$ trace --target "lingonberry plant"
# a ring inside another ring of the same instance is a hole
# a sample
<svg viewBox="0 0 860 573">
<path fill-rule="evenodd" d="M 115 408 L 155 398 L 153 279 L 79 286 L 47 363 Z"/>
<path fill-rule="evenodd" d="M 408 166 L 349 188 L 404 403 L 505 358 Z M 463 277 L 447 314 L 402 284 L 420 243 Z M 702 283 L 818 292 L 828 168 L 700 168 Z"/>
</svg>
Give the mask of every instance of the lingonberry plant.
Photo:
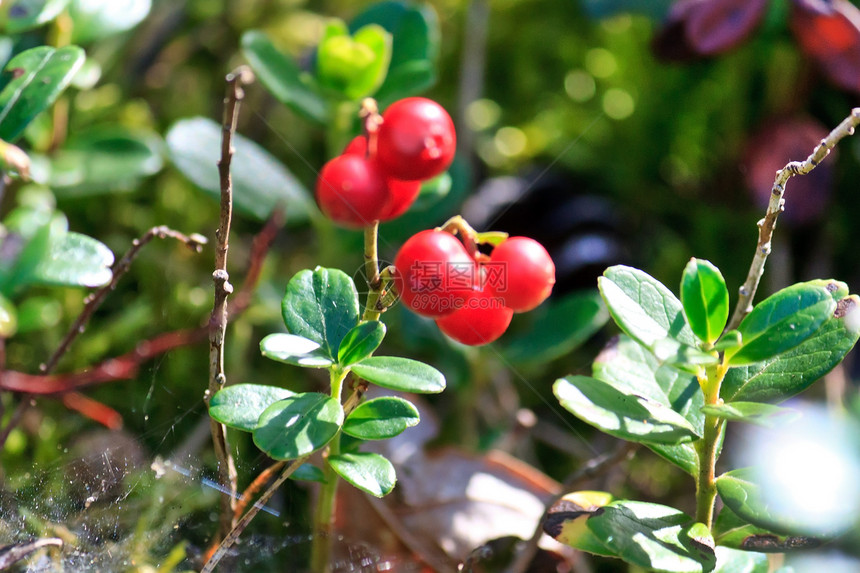
<svg viewBox="0 0 860 573">
<path fill-rule="evenodd" d="M 822 539 L 840 534 L 839 530 L 812 529 L 796 516 L 784 514 L 774 507 L 760 482 L 761 468 L 741 468 L 715 475 L 728 421 L 768 425 L 785 417 L 787 409 L 773 404 L 801 392 L 841 362 L 860 337 L 859 299 L 840 281 L 825 279 L 794 284 L 751 306 L 770 246 L 776 220 L 783 207 L 785 186 L 790 176 L 810 172 L 860 121 L 860 109 L 856 109 L 802 162 L 792 162 L 777 173 L 767 214 L 761 222 L 756 253 L 734 313 L 729 320 L 729 292 L 720 271 L 709 261 L 691 258 L 680 280 L 680 300 L 665 286 L 641 270 L 625 266 L 610 266 L 599 280 L 599 290 L 622 335 L 593 362 L 592 376 L 571 375 L 556 381 L 553 390 L 561 405 L 585 422 L 617 438 L 643 444 L 693 477 L 696 485 L 696 510 L 694 519 L 674 507 L 615 498 L 608 492 L 578 492 L 568 495 L 551 509 L 543 528 L 558 540 L 584 551 L 619 558 L 646 570 L 687 572 L 736 571 L 768 572 L 768 561 L 761 553 L 817 545 Z M 724 504 L 715 520 L 716 497 Z"/>
</svg>

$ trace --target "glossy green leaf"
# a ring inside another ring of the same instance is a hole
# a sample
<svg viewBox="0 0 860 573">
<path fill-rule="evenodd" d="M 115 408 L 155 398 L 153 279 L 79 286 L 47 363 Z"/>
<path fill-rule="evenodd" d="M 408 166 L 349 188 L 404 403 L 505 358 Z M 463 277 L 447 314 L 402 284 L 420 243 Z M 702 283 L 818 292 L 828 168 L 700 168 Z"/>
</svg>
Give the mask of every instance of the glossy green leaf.
<svg viewBox="0 0 860 573">
<path fill-rule="evenodd" d="M 744 343 L 741 334 L 736 330 L 732 330 L 725 333 L 717 342 L 713 348 L 719 352 L 735 352 Z"/>
<path fill-rule="evenodd" d="M 385 324 L 379 321 L 368 321 L 358 325 L 346 333 L 339 346 L 337 354 L 337 360 L 343 367 L 362 360 L 370 356 L 380 345 L 386 333 Z"/>
<path fill-rule="evenodd" d="M 352 279 L 341 270 L 318 267 L 313 270 L 304 270 L 295 274 L 289 282 L 281 305 L 282 315 L 288 331 L 295 335 L 301 336 L 319 344 L 324 355 L 335 361 L 341 342 L 347 333 L 357 325 L 359 320 L 359 308 L 358 295 Z"/>
<path fill-rule="evenodd" d="M 390 438 L 400 434 L 409 427 L 415 426 L 419 421 L 419 413 L 415 406 L 407 400 L 397 397 L 381 397 L 364 402 L 351 412 L 344 423 L 343 429 L 344 433 L 363 440 L 378 440 Z"/>
<path fill-rule="evenodd" d="M 609 383 L 621 392 L 643 396 L 669 407 L 683 416 L 700 435 L 704 431 L 704 415 L 701 411 L 704 401 L 698 382 L 695 376 L 667 365 L 662 365 L 649 351 L 633 340 L 623 335 L 603 350 L 593 362 L 593 373 L 594 377 Z M 649 448 L 690 474 L 695 475 L 698 465 L 698 456 L 691 442 L 675 445 L 648 444 Z"/>
<path fill-rule="evenodd" d="M 744 319 L 738 327 L 743 343 L 737 351 L 727 353 L 728 363 L 732 366 L 748 365 L 768 359 L 783 353 L 797 346 L 812 335 L 835 312 L 836 304 L 827 288 L 818 284 L 800 283 L 781 290 L 757 305 Z"/>
<path fill-rule="evenodd" d="M 545 363 L 568 354 L 587 340 L 607 322 L 609 316 L 598 291 L 570 294 L 558 301 L 553 300 L 531 312 L 536 315 L 529 329 L 511 340 L 504 350 L 504 356 L 512 362 L 519 364 Z"/>
<path fill-rule="evenodd" d="M 261 147 L 237 133 L 232 141 L 235 151 L 231 165 L 234 209 L 262 221 L 268 218 L 274 208 L 279 205 L 284 207 L 287 219 L 292 222 L 305 220 L 315 208 L 306 189 L 280 162 Z M 215 200 L 220 201 L 220 181 L 217 166 L 221 153 L 221 125 L 207 118 L 197 117 L 178 121 L 168 131 L 166 140 L 174 165 L 190 180 Z"/>
<path fill-rule="evenodd" d="M 294 459 L 311 453 L 325 446 L 339 431 L 344 419 L 344 412 L 339 402 L 330 396 L 318 393 L 305 393 L 294 395 L 274 403 L 263 411 L 253 432 L 254 443 L 272 458 L 282 460 Z"/>
<path fill-rule="evenodd" d="M 803 391 L 835 367 L 855 345 L 860 334 L 860 298 L 853 295 L 839 301 L 835 313 L 810 337 L 794 348 L 776 357 L 751 365 L 729 369 L 721 388 L 721 396 L 726 402 L 743 401 L 782 401 Z"/>
<path fill-rule="evenodd" d="M 671 339 L 683 345 L 694 348 L 698 346 L 698 341 L 686 321 L 681 303 L 663 284 L 641 270 L 625 266 L 619 265 L 608 268 L 598 280 L 599 289 L 612 317 L 624 332 L 651 350 L 666 339 Z M 669 356 L 679 353 L 678 349 Z"/>
<path fill-rule="evenodd" d="M 308 481 L 322 483 L 326 483 L 325 474 L 321 469 L 314 465 L 309 463 L 305 463 L 300 466 L 291 474 L 290 479 L 298 481 Z"/>
<path fill-rule="evenodd" d="M 821 541 L 813 537 L 791 536 L 777 534 L 767 529 L 750 524 L 742 519 L 728 507 L 724 506 L 715 520 L 714 531 L 715 542 L 719 545 L 748 552 L 775 553 L 781 553 L 792 550 L 812 549 L 821 545 Z"/>
<path fill-rule="evenodd" d="M 7 63 L 3 73 L 5 86 L 0 93 L 0 139 L 9 142 L 16 140 L 31 121 L 43 111 L 50 107 L 67 87 L 85 59 L 84 51 L 76 46 L 68 46 L 57 49 L 46 46 L 41 46 L 19 53 Z"/>
<path fill-rule="evenodd" d="M 349 99 L 356 100 L 371 95 L 381 86 L 387 72 L 391 56 L 391 35 L 383 28 L 375 24 L 369 24 L 359 29 L 350 37 L 345 25 L 335 20 L 329 24 L 317 52 L 317 77 L 322 85 L 340 92 Z"/>
<path fill-rule="evenodd" d="M 728 403 L 706 405 L 702 407 L 702 412 L 730 421 L 744 422 L 771 428 L 790 423 L 796 420 L 801 415 L 798 411 L 769 404 L 756 402 L 732 402 Z"/>
<path fill-rule="evenodd" d="M 394 468 L 390 461 L 376 453 L 359 452 L 328 456 L 328 463 L 343 479 L 362 491 L 377 497 L 383 497 L 393 489 L 396 481 L 396 476 Z"/>
<path fill-rule="evenodd" d="M 714 343 L 720 336 L 728 320 L 729 306 L 729 296 L 725 281 L 718 268 L 708 261 L 694 258 L 687 265 L 683 273 L 680 295 L 686 317 L 692 331 L 699 339 L 708 344 Z"/>
<path fill-rule="evenodd" d="M 53 238 L 60 236 L 67 231 L 67 222 L 64 216 L 55 214 L 48 209 L 20 207 L 11 212 L 4 222 L 6 233 L 0 240 L 0 293 L 10 297 L 15 290 L 30 282 L 35 269 L 47 255 Z"/>
<path fill-rule="evenodd" d="M 18 328 L 17 310 L 10 300 L 0 294 L 0 339 L 4 339 L 12 337 L 16 332 Z"/>
<path fill-rule="evenodd" d="M 613 436 L 635 442 L 673 445 L 693 440 L 699 436 L 691 424 L 680 414 L 660 402 L 638 394 L 622 392 L 611 384 L 598 379 L 582 376 L 569 376 L 555 382 L 553 389 L 555 395 L 563 407 L 587 423 Z"/>
<path fill-rule="evenodd" d="M 742 551 L 721 546 L 717 546 L 715 551 L 716 555 L 717 563 L 714 573 L 768 573 L 770 570 L 768 557 L 765 554 L 748 551 Z"/>
<path fill-rule="evenodd" d="M 120 127 L 94 129 L 72 136 L 63 149 L 54 154 L 49 161 L 49 172 L 44 183 L 53 188 L 59 197 L 81 197 L 135 189 L 141 178 L 157 173 L 163 166 L 160 138 L 153 134 L 136 132 Z"/>
<path fill-rule="evenodd" d="M 114 262 L 114 255 L 104 244 L 88 236 L 72 232 L 69 232 L 52 238 L 48 251 L 32 271 L 31 282 L 45 285 L 97 287 L 107 284 L 112 278 L 111 266 Z"/>
<path fill-rule="evenodd" d="M 74 23 L 73 30 L 73 37 L 75 42 L 89 42 L 122 33 L 132 29 L 145 19 L 151 10 L 151 0 L 72 0 L 69 11 Z"/>
<path fill-rule="evenodd" d="M 682 573 L 706 573 L 714 570 L 716 563 L 713 538 L 704 524 L 694 522 L 685 514 L 671 507 L 650 503 L 623 500 L 613 502 L 604 507 L 602 511 L 589 518 L 586 523 L 588 527 L 602 543 L 626 562 L 646 569 Z"/>
<path fill-rule="evenodd" d="M 377 91 L 375 96 L 381 109 L 385 109 L 391 104 L 401 99 L 419 94 L 434 86 L 437 81 L 436 65 L 428 60 L 414 60 L 390 69 L 384 83 Z"/>
<path fill-rule="evenodd" d="M 325 101 L 309 77 L 303 74 L 294 60 L 277 49 L 268 37 L 260 30 L 252 30 L 243 34 L 241 42 L 243 54 L 254 70 L 259 80 L 273 95 L 278 100 L 306 118 L 324 125 L 329 120 Z"/>
<path fill-rule="evenodd" d="M 260 416 L 267 408 L 276 402 L 294 395 L 292 391 L 274 386 L 251 384 L 238 384 L 228 386 L 217 392 L 210 400 L 209 409 L 210 416 L 217 421 L 230 427 L 248 432 L 253 432 L 257 426 Z"/>
<path fill-rule="evenodd" d="M 69 4 L 70 0 L 12 0 L 6 9 L 7 17 L 5 23 L 6 33 L 15 34 L 41 26 L 55 19 Z"/>
<path fill-rule="evenodd" d="M 335 363 L 320 344 L 312 340 L 296 335 L 281 333 L 275 333 L 264 337 L 260 344 L 261 354 L 268 358 L 296 366 L 311 368 L 326 368 L 331 366 Z"/>
<path fill-rule="evenodd" d="M 438 393 L 444 391 L 446 383 L 444 375 L 433 367 L 418 361 L 399 357 L 371 357 L 351 366 L 351 370 L 363 379 L 382 387 L 398 391 L 418 393 Z"/>
<path fill-rule="evenodd" d="M 409 211 L 422 211 L 428 209 L 443 200 L 451 191 L 453 184 L 453 179 L 448 171 L 421 183 L 419 194 L 415 201 L 409 209 Z"/>
<path fill-rule="evenodd" d="M 543 526 L 544 532 L 561 543 L 585 552 L 608 557 L 617 557 L 587 526 L 586 521 L 602 508 L 614 500 L 610 493 L 597 491 L 579 491 L 566 494 L 548 510 Z"/>
<path fill-rule="evenodd" d="M 821 535 L 826 533 L 833 534 L 837 532 L 810 531 L 810 525 L 802 517 L 778 511 L 768 500 L 763 488 L 755 479 L 759 471 L 754 468 L 742 468 L 725 473 L 716 479 L 717 490 L 726 507 L 728 507 L 744 521 L 779 534 L 794 534 L 813 533 Z M 814 496 L 814 491 L 809 493 Z"/>
</svg>

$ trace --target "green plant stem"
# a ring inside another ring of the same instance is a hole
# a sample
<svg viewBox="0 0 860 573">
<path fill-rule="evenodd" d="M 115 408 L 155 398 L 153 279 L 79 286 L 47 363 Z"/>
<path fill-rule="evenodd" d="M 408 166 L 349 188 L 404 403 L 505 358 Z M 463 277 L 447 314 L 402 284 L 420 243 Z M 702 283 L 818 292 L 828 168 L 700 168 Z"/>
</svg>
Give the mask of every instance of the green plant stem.
<svg viewBox="0 0 860 573">
<path fill-rule="evenodd" d="M 715 473 L 716 463 L 719 456 L 719 446 L 725 426 L 723 419 L 710 415 L 705 415 L 703 436 L 695 445 L 700 467 L 696 476 L 696 521 L 703 523 L 710 529 L 712 527 L 715 502 L 717 493 L 715 481 Z M 706 404 L 715 405 L 721 402 L 719 395 L 721 384 L 724 378 L 727 368 L 723 363 L 715 366 L 709 366 L 706 370 L 706 378 L 700 381 L 704 395 Z"/>
<path fill-rule="evenodd" d="M 320 489 L 314 515 L 314 523 L 311 553 L 311 572 L 316 573 L 328 573 L 330 569 L 330 558 L 332 546 L 332 526 L 337 488 L 340 480 L 338 475 L 329 464 L 325 463 L 323 469 L 325 480 Z M 349 372 L 334 368 L 330 370 L 331 384 L 331 396 L 340 402 L 344 380 Z M 337 433 L 326 448 L 325 458 L 340 454 L 340 444 L 341 432 Z"/>
<path fill-rule="evenodd" d="M 380 275 L 378 257 L 378 221 L 374 221 L 372 225 L 365 227 L 364 234 L 364 257 L 365 273 L 368 284 L 369 290 L 365 308 L 362 319 L 366 321 L 375 320 L 379 320 L 382 311 L 377 310 L 377 305 L 382 295 L 382 283 Z"/>
</svg>

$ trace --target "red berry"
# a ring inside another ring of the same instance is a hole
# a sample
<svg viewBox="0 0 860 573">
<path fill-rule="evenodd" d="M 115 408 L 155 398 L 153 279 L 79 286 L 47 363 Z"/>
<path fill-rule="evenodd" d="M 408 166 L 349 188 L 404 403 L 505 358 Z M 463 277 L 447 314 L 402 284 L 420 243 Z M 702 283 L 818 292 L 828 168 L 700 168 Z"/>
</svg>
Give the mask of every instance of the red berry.
<svg viewBox="0 0 860 573">
<path fill-rule="evenodd" d="M 456 146 L 456 137 L 453 122 L 447 112 L 437 103 L 425 98 L 413 97 L 400 100 L 389 106 L 383 114 L 383 122 L 379 129 L 377 144 L 378 159 L 390 176 L 404 180 L 426 180 L 445 171 L 453 160 Z"/>
<path fill-rule="evenodd" d="M 527 237 L 510 237 L 495 247 L 491 254 L 487 269 L 488 281 L 494 293 L 504 300 L 505 305 L 517 312 L 529 311 L 541 304 L 551 293 L 555 280 L 555 266 L 545 248 L 539 242 Z"/>
<path fill-rule="evenodd" d="M 462 307 L 451 314 L 436 319 L 436 323 L 442 332 L 457 341 L 467 345 L 474 346 L 487 344 L 496 340 L 505 332 L 511 321 L 513 314 L 513 310 L 505 306 L 501 298 L 494 295 L 491 288 L 485 284 L 484 288 L 475 289 L 471 298 L 467 299 Z"/>
<path fill-rule="evenodd" d="M 479 270 L 474 260 L 468 253 L 462 243 L 453 235 L 444 231 L 426 230 L 418 233 L 406 241 L 396 255 L 394 263 L 396 269 L 395 284 L 404 304 L 417 313 L 425 316 L 436 317 L 452 313 L 462 305 L 464 301 L 472 295 L 473 288 L 478 281 L 477 277 Z"/>
<path fill-rule="evenodd" d="M 324 165 L 318 176 L 316 187 L 316 197 L 318 205 L 325 215 L 339 224 L 349 227 L 362 227 L 370 225 L 373 221 L 379 218 L 389 199 L 389 190 L 386 178 L 378 164 L 359 155 L 348 154 L 336 157 Z"/>
<path fill-rule="evenodd" d="M 420 191 L 421 185 L 420 181 L 407 181 L 386 177 L 389 193 L 388 201 L 377 218 L 381 221 L 388 221 L 398 217 L 407 211 L 414 202 Z M 351 154 L 363 156 L 367 156 L 367 138 L 363 136 L 356 136 L 347 146 L 344 150 L 344 154 Z"/>
</svg>

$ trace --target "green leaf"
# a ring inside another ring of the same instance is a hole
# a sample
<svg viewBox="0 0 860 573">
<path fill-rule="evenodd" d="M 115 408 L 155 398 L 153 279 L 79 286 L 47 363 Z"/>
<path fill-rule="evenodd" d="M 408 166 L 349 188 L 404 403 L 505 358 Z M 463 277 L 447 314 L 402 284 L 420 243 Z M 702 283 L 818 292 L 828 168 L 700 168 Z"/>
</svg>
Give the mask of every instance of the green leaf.
<svg viewBox="0 0 860 573">
<path fill-rule="evenodd" d="M 306 220 L 314 210 L 308 191 L 301 184 L 281 163 L 261 147 L 237 133 L 232 140 L 235 151 L 231 165 L 234 207 L 244 214 L 262 221 L 267 219 L 276 206 L 282 206 L 285 210 L 288 221 L 294 222 Z M 190 180 L 215 200 L 220 201 L 220 181 L 217 166 L 221 153 L 221 126 L 208 118 L 197 117 L 178 121 L 168 131 L 166 140 L 174 165 Z"/>
<path fill-rule="evenodd" d="M 7 63 L 3 73 L 5 86 L 0 93 L 0 139 L 9 142 L 16 140 L 31 121 L 43 111 L 50 107 L 67 87 L 85 59 L 84 51 L 76 46 L 68 46 L 57 49 L 46 46 L 41 46 L 19 53 Z"/>
<path fill-rule="evenodd" d="M 371 357 L 351 366 L 351 370 L 363 379 L 382 387 L 398 391 L 417 393 L 438 393 L 444 391 L 446 383 L 444 375 L 433 367 L 418 361 L 399 357 Z"/>
<path fill-rule="evenodd" d="M 789 536 L 777 534 L 767 529 L 755 526 L 743 520 L 728 507 L 724 506 L 715 520 L 714 529 L 715 542 L 719 545 L 748 552 L 756 551 L 766 553 L 781 553 L 792 550 L 811 549 L 821 545 L 821 540 L 811 537 Z M 759 554 L 749 553 L 753 555 Z"/>
<path fill-rule="evenodd" d="M 109 37 L 132 29 L 145 19 L 151 10 L 151 0 L 72 0 L 69 11 L 74 23 L 73 30 L 73 41 L 84 43 Z"/>
<path fill-rule="evenodd" d="M 334 22 L 329 24 L 317 51 L 317 74 L 321 84 L 341 93 L 349 99 L 356 100 L 373 94 L 381 85 L 385 78 L 391 56 L 391 36 L 381 26 L 370 24 L 359 29 L 350 37 L 344 24 Z"/>
<path fill-rule="evenodd" d="M 598 280 L 598 286 L 610 313 L 615 321 L 624 332 L 648 348 L 653 349 L 667 338 L 694 349 L 698 346 L 698 341 L 686 321 L 681 303 L 663 284 L 639 269 L 619 265 L 608 268 Z M 667 356 L 679 355 L 680 350 L 676 350 Z"/>
<path fill-rule="evenodd" d="M 779 534 L 798 534 L 811 533 L 828 536 L 839 532 L 833 531 L 814 531 L 810 529 L 810 525 L 801 517 L 781 512 L 769 501 L 762 486 L 755 482 L 755 476 L 761 472 L 755 468 L 742 468 L 725 473 L 716 479 L 717 490 L 726 507 L 730 508 L 741 519 L 756 526 L 773 531 Z M 814 491 L 809 493 L 814 496 Z"/>
<path fill-rule="evenodd" d="M 783 353 L 797 346 L 812 335 L 835 311 L 836 303 L 827 288 L 818 284 L 800 283 L 781 290 L 757 305 L 744 319 L 738 327 L 743 343 L 739 349 L 726 355 L 729 365 L 734 366 L 748 365 L 768 359 Z"/>
<path fill-rule="evenodd" d="M 340 270 L 318 267 L 313 270 L 304 270 L 295 274 L 288 283 L 281 307 L 285 325 L 290 333 L 309 339 L 318 344 L 326 357 L 336 360 L 341 342 L 349 331 L 357 325 L 359 320 L 359 308 L 358 295 L 352 279 Z"/>
<path fill-rule="evenodd" d="M 314 465 L 309 463 L 305 463 L 300 466 L 291 474 L 290 479 L 298 481 L 308 481 L 322 483 L 326 483 L 324 472 L 321 469 Z"/>
<path fill-rule="evenodd" d="M 386 328 L 383 322 L 377 321 L 368 321 L 360 324 L 348 331 L 339 345 L 337 360 L 340 365 L 346 366 L 362 360 L 370 356 L 380 345 L 386 333 Z"/>
<path fill-rule="evenodd" d="M 254 443 L 272 458 L 282 460 L 295 459 L 313 452 L 325 446 L 338 432 L 343 422 L 344 414 L 340 403 L 332 397 L 318 393 L 305 393 L 294 395 L 274 403 L 263 411 L 253 432 Z"/>
<path fill-rule="evenodd" d="M 835 313 L 810 337 L 794 348 L 776 357 L 750 365 L 729 369 L 721 388 L 721 396 L 726 402 L 745 401 L 782 401 L 803 391 L 835 367 L 855 345 L 860 335 L 860 299 L 855 294 L 838 301 Z"/>
<path fill-rule="evenodd" d="M 544 531 L 559 542 L 579 550 L 598 555 L 610 557 L 618 557 L 615 553 L 606 547 L 587 526 L 586 521 L 614 499 L 610 493 L 597 491 L 580 491 L 566 494 L 548 510 L 543 526 Z"/>
<path fill-rule="evenodd" d="M 414 60 L 390 69 L 383 84 L 377 91 L 375 95 L 381 109 L 385 109 L 391 104 L 401 99 L 425 92 L 436 84 L 437 80 L 436 67 L 434 63 L 424 60 Z"/>
<path fill-rule="evenodd" d="M 551 301 L 532 312 L 535 317 L 530 329 L 511 340 L 504 350 L 504 355 L 509 361 L 519 364 L 545 363 L 568 354 L 587 340 L 607 322 L 609 315 L 598 292 L 592 291 L 569 295 L 558 301 Z"/>
<path fill-rule="evenodd" d="M 717 342 L 713 348 L 719 352 L 735 352 L 743 343 L 741 334 L 736 330 L 732 330 L 725 333 Z"/>
<path fill-rule="evenodd" d="M 656 504 L 623 500 L 612 502 L 587 520 L 586 524 L 598 539 L 625 561 L 639 567 L 667 572 L 688 573 L 704 573 L 712 571 L 717 566 L 713 540 L 706 526 L 700 523 L 695 523 L 685 514 L 673 508 Z"/>
<path fill-rule="evenodd" d="M 800 412 L 787 408 L 783 408 L 769 404 L 754 402 L 733 402 L 716 405 L 706 405 L 702 407 L 702 412 L 725 420 L 743 422 L 772 428 L 793 422 L 800 416 Z"/>
<path fill-rule="evenodd" d="M 729 296 L 725 281 L 718 268 L 708 261 L 694 258 L 687 265 L 684 271 L 681 286 L 681 300 L 687 320 L 693 333 L 701 340 L 708 344 L 713 344 L 720 336 L 728 320 L 729 304 Z"/>
<path fill-rule="evenodd" d="M 714 573 L 768 573 L 770 570 L 768 556 L 761 553 L 756 553 L 749 551 L 741 551 L 721 546 L 716 546 L 716 553 L 717 563 Z"/>
<path fill-rule="evenodd" d="M 294 393 L 286 389 L 267 385 L 249 384 L 236 384 L 222 389 L 211 398 L 209 405 L 209 413 L 212 418 L 221 423 L 236 429 L 248 432 L 254 431 L 257 426 L 261 414 L 270 406 L 276 402 L 294 395 Z"/>
<path fill-rule="evenodd" d="M 396 481 L 396 476 L 394 468 L 390 461 L 381 455 L 374 453 L 358 452 L 329 456 L 328 463 L 342 478 L 360 490 L 377 497 L 383 497 L 393 489 Z"/>
<path fill-rule="evenodd" d="M 102 286 L 110 282 L 113 276 L 111 268 L 114 262 L 114 255 L 104 244 L 88 236 L 72 232 L 68 232 L 52 239 L 47 253 L 33 269 L 31 282 L 46 285 L 96 287 Z"/>
<path fill-rule="evenodd" d="M 296 335 L 280 333 L 275 333 L 264 337 L 260 344 L 262 356 L 278 361 L 297 366 L 309 368 L 328 368 L 335 363 L 318 342 Z"/>
<path fill-rule="evenodd" d="M 0 338 L 5 339 L 11 338 L 16 332 L 18 328 L 17 310 L 10 300 L 0 294 Z"/>
<path fill-rule="evenodd" d="M 415 426 L 419 421 L 419 413 L 415 406 L 407 400 L 397 397 L 380 397 L 368 401 L 361 404 L 349 415 L 344 423 L 343 429 L 344 433 L 363 440 L 378 440 L 390 438 L 400 434 L 409 427 Z"/>
<path fill-rule="evenodd" d="M 563 407 L 587 423 L 615 437 L 636 442 L 674 445 L 683 442 L 687 442 L 699 437 L 698 433 L 684 417 L 664 404 L 641 395 L 622 392 L 603 380 L 582 376 L 569 376 L 554 382 L 553 391 Z"/>
<path fill-rule="evenodd" d="M 72 136 L 63 149 L 54 154 L 48 161 L 49 169 L 44 183 L 53 188 L 59 197 L 83 197 L 119 191 L 132 191 L 142 178 L 157 173 L 163 166 L 160 139 L 154 134 L 137 132 L 120 127 L 90 129 L 89 131 Z"/>
<path fill-rule="evenodd" d="M 615 343 L 611 343 L 598 355 L 593 365 L 593 373 L 594 377 L 609 383 L 624 393 L 644 396 L 671 408 L 683 416 L 700 435 L 704 430 L 704 415 L 701 411 L 704 401 L 698 382 L 695 376 L 659 362 L 649 351 L 636 342 L 623 335 Z M 690 443 L 673 445 L 648 444 L 649 448 L 662 457 L 678 466 L 691 475 L 695 475 L 698 467 L 698 458 L 694 446 Z"/>
<path fill-rule="evenodd" d="M 241 41 L 243 54 L 254 70 L 259 80 L 272 94 L 278 100 L 306 118 L 321 124 L 328 123 L 328 114 L 325 101 L 317 89 L 301 71 L 293 59 L 279 51 L 265 34 L 257 29 L 244 33 Z"/>
<path fill-rule="evenodd" d="M 9 4 L 6 12 L 7 16 L 5 27 L 6 33 L 15 34 L 41 26 L 53 20 L 66 8 L 70 0 L 13 0 Z"/>
<path fill-rule="evenodd" d="M 453 179 L 448 171 L 439 175 L 421 183 L 419 194 L 415 201 L 409 209 L 409 211 L 422 211 L 430 208 L 444 199 L 451 191 L 453 184 Z"/>
<path fill-rule="evenodd" d="M 67 232 L 67 221 L 63 215 L 54 213 L 47 209 L 39 209 L 27 207 L 19 207 L 11 212 L 4 222 L 6 229 L 5 236 L 0 238 L 0 287 L 0 293 L 10 296 L 18 289 L 31 281 L 35 269 L 47 255 L 53 237 L 58 237 Z"/>
</svg>

